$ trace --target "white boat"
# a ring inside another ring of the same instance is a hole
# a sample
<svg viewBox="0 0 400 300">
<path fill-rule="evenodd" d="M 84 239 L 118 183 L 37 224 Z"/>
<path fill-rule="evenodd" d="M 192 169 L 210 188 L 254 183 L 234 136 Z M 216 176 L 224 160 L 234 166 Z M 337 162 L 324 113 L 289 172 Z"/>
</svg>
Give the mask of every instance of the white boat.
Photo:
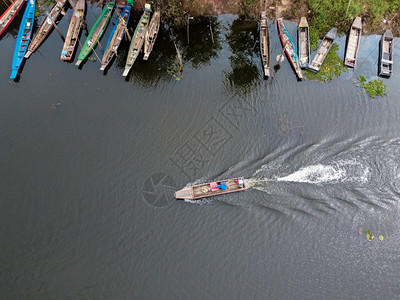
<svg viewBox="0 0 400 300">
<path fill-rule="evenodd" d="M 356 65 L 357 57 L 359 49 L 362 31 L 362 21 L 360 17 L 356 17 L 356 18 L 353 23 L 350 30 L 347 43 L 345 59 L 344 63 L 346 66 L 354 68 Z"/>
</svg>

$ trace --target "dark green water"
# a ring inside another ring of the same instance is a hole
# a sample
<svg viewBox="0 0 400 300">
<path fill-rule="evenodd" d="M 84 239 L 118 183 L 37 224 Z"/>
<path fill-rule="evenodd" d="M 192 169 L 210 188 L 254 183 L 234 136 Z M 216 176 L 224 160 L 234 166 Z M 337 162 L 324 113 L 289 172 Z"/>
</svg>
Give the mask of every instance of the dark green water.
<svg viewBox="0 0 400 300">
<path fill-rule="evenodd" d="M 186 32 L 170 33 L 167 27 L 162 28 L 153 52 L 146 63 L 139 57 L 126 81 L 121 75 L 129 43 L 123 43 L 112 65 L 104 75 L 97 61 L 87 61 L 81 69 L 60 60 L 62 41 L 55 31 L 26 62 L 17 83 L 9 80 L 13 50 L 18 24 L 14 24 L 0 40 L 0 185 L 0 243 L 1 299 L 244 299 L 399 298 L 399 264 L 400 114 L 398 62 L 400 52 L 395 48 L 394 76 L 385 80 L 388 96 L 370 99 L 352 82 L 360 73 L 376 79 L 379 36 L 363 37 L 357 68 L 326 84 L 306 81 L 298 82 L 286 59 L 272 79 L 263 80 L 257 40 L 257 23 L 238 21 L 235 16 L 224 15 L 212 19 L 215 44 L 206 23 L 190 27 L 190 45 L 186 41 Z M 244 192 L 196 202 L 175 201 L 173 190 L 195 183 L 245 175 L 252 188 Z M 174 39 L 182 53 L 184 64 L 183 77 L 177 82 L 168 71 L 175 60 Z M 269 21 L 273 61 L 281 51 L 275 23 Z M 359 234 L 360 227 L 385 236 L 384 241 L 369 241 Z M 87 24 L 92 25 L 102 9 L 88 5 Z M 69 23 L 64 17 L 58 25 L 65 33 Z M 345 36 L 337 40 L 343 58 Z M 287 22 L 291 35 L 295 38 L 295 24 Z M 111 29 L 110 25 L 101 43 L 105 44 Z M 139 17 L 137 13 L 130 23 L 133 28 Z"/>
</svg>

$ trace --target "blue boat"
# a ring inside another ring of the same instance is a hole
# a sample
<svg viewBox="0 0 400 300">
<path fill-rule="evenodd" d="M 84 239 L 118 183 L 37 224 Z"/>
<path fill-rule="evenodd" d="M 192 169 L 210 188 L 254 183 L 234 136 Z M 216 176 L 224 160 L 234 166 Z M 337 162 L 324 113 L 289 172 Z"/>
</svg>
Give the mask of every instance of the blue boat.
<svg viewBox="0 0 400 300">
<path fill-rule="evenodd" d="M 116 54 L 119 46 L 127 30 L 127 26 L 129 19 L 131 11 L 131 5 L 129 4 L 124 7 L 121 13 L 118 17 L 118 20 L 114 26 L 107 43 L 105 52 L 101 62 L 101 66 L 100 70 L 104 71 L 107 66 L 112 59 Z"/>
<path fill-rule="evenodd" d="M 23 60 L 29 44 L 33 26 L 35 10 L 35 0 L 29 0 L 26 7 L 19 29 L 16 42 L 12 64 L 12 70 L 11 74 L 10 79 L 14 79 L 18 76 L 18 71 Z"/>
<path fill-rule="evenodd" d="M 292 67 L 294 70 L 298 78 L 301 80 L 303 79 L 303 75 L 301 69 L 297 52 L 292 39 L 286 27 L 283 22 L 283 18 L 278 18 L 277 21 L 278 32 L 280 37 L 281 42 L 284 48 L 284 50 Z"/>
</svg>

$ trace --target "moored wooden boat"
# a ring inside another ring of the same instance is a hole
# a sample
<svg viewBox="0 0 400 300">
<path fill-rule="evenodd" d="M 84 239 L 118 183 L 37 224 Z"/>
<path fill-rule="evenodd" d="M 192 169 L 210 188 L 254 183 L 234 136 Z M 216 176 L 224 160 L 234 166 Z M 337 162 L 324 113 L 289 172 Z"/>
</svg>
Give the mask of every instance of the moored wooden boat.
<svg viewBox="0 0 400 300">
<path fill-rule="evenodd" d="M 18 71 L 23 60 L 29 44 L 33 26 L 35 10 L 35 0 L 29 0 L 26 7 L 19 29 L 17 37 L 16 42 L 12 64 L 12 70 L 11 74 L 10 79 L 14 79 L 18 76 Z"/>
<path fill-rule="evenodd" d="M 119 46 L 125 34 L 131 11 L 131 5 L 126 5 L 123 9 L 113 29 L 105 48 L 106 49 L 102 59 L 101 64 L 100 70 L 104 71 L 111 60 L 116 54 Z"/>
<path fill-rule="evenodd" d="M 25 54 L 25 58 L 29 58 L 30 55 L 37 50 L 37 49 L 54 27 L 54 23 L 61 13 L 62 12 L 67 0 L 57 0 L 57 1 L 50 11 L 47 17 L 46 17 L 29 45 L 27 53 Z"/>
<path fill-rule="evenodd" d="M 0 17 L 0 35 L 2 34 L 15 17 L 18 13 L 24 3 L 25 0 L 15 0 Z"/>
<path fill-rule="evenodd" d="M 309 26 L 306 17 L 301 17 L 298 27 L 298 39 L 299 59 L 300 67 L 305 69 L 308 65 L 310 60 L 310 51 L 309 30 Z"/>
<path fill-rule="evenodd" d="M 382 36 L 380 43 L 380 55 L 379 68 L 378 72 L 380 76 L 390 77 L 392 75 L 393 69 L 393 35 L 391 30 L 386 30 L 384 34 Z"/>
<path fill-rule="evenodd" d="M 278 18 L 277 21 L 278 32 L 280 37 L 281 42 L 284 48 L 286 54 L 290 63 L 296 74 L 299 79 L 302 80 L 303 76 L 300 65 L 299 60 L 296 49 L 289 33 L 284 23 L 282 18 Z"/>
<path fill-rule="evenodd" d="M 261 59 L 263 67 L 264 76 L 266 77 L 270 76 L 270 41 L 269 32 L 266 14 L 266 11 L 262 11 L 261 13 L 260 28 L 260 49 Z"/>
<path fill-rule="evenodd" d="M 329 30 L 329 31 L 325 36 L 320 45 L 311 63 L 309 64 L 308 69 L 316 73 L 319 71 L 328 53 L 331 48 L 336 37 L 337 31 L 338 30 L 334 27 Z"/>
<path fill-rule="evenodd" d="M 68 30 L 63 47 L 61 55 L 61 59 L 65 61 L 71 60 L 73 54 L 75 49 L 76 44 L 78 41 L 79 34 L 82 27 L 84 17 L 85 7 L 85 0 L 78 0 L 75 7 L 73 14 L 71 18 Z"/>
<path fill-rule="evenodd" d="M 160 25 L 160 10 L 159 12 L 158 10 L 154 12 L 152 17 L 150 21 L 148 30 L 146 32 L 145 36 L 144 49 L 144 53 L 143 60 L 147 60 L 153 48 L 155 41 L 157 37 Z"/>
<path fill-rule="evenodd" d="M 360 43 L 362 31 L 362 21 L 360 17 L 356 17 L 351 27 L 348 38 L 347 43 L 345 58 L 344 64 L 349 67 L 350 67 L 354 68 L 356 65 L 358 52 L 359 50 Z"/>
<path fill-rule="evenodd" d="M 200 184 L 187 187 L 175 192 L 175 199 L 198 199 L 213 196 L 230 193 L 246 190 L 247 188 L 245 180 L 242 176 L 241 178 L 237 178 L 208 183 Z"/>
<path fill-rule="evenodd" d="M 123 74 L 123 76 L 127 76 L 135 61 L 139 53 L 143 46 L 145 34 L 149 23 L 149 18 L 151 11 L 151 4 L 145 4 L 144 13 L 140 19 L 133 36 L 128 53 L 128 55 Z"/>
<path fill-rule="evenodd" d="M 112 14 L 115 4 L 115 2 L 111 2 L 107 4 L 91 29 L 83 45 L 78 57 L 78 61 L 75 63 L 78 67 L 81 63 L 89 54 L 97 44 L 102 36 L 107 26 Z"/>
</svg>

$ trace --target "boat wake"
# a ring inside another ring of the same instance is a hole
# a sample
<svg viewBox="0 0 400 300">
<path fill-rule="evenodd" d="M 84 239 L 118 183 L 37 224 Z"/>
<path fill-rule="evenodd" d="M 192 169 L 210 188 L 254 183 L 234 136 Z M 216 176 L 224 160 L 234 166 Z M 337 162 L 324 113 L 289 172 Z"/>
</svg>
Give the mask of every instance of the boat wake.
<svg viewBox="0 0 400 300">
<path fill-rule="evenodd" d="M 251 193 L 220 196 L 218 199 L 227 204 L 245 206 L 251 204 L 287 212 L 292 205 L 294 210 L 305 211 L 317 215 L 322 211 L 341 211 L 348 208 L 375 209 L 388 209 L 399 203 L 398 199 L 400 192 L 400 140 L 386 141 L 372 139 L 365 140 L 346 148 L 346 141 L 342 144 L 344 149 L 336 153 L 328 152 L 322 143 L 313 147 L 289 149 L 286 153 L 272 154 L 265 158 L 268 162 L 261 165 L 256 163 L 254 167 L 253 175 L 246 177 L 246 184 L 249 189 L 264 192 L 261 194 Z M 198 204 L 209 204 L 214 200 L 210 198 L 204 202 Z M 309 200 L 316 200 L 311 206 Z M 240 170 L 243 175 L 246 171 Z M 239 170 L 234 170 L 236 174 Z"/>
</svg>

